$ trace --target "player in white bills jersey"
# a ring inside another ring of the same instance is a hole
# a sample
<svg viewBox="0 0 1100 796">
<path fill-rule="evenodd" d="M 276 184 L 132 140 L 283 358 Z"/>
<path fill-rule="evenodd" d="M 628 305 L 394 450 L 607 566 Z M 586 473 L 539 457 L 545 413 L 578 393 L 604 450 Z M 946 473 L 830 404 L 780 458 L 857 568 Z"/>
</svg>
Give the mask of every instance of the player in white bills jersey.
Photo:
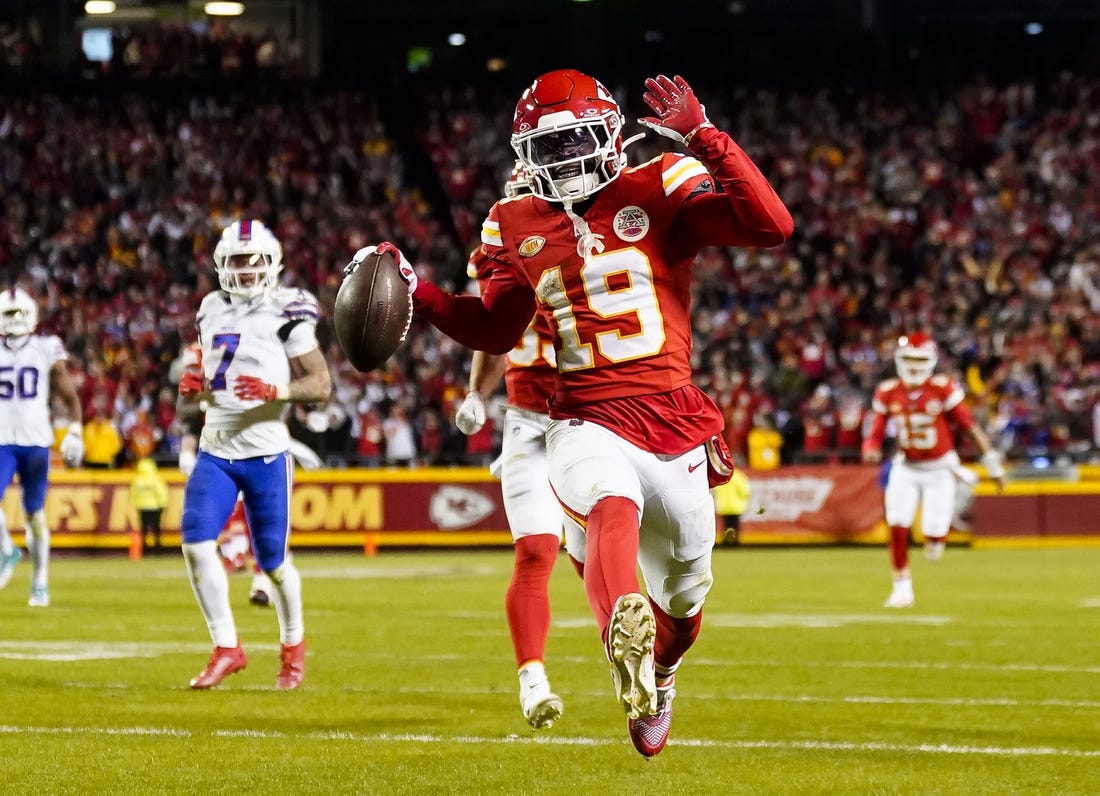
<svg viewBox="0 0 1100 796">
<path fill-rule="evenodd" d="M 550 728 L 563 713 L 562 699 L 551 690 L 545 667 L 545 651 L 551 620 L 548 584 L 565 529 L 566 548 L 579 572 L 584 562 L 584 536 L 578 525 L 565 516 L 550 486 L 545 436 L 550 422 L 546 404 L 556 385 L 557 373 L 553 343 L 540 316 L 536 316 L 516 347 L 506 355 L 490 355 L 480 350 L 473 353 L 468 392 L 455 417 L 458 428 L 468 436 L 478 432 L 486 422 L 485 399 L 504 376 L 508 403 L 505 407 L 501 455 L 490 465 L 493 475 L 501 479 L 504 505 L 514 543 L 513 575 L 505 596 L 505 609 L 519 677 L 521 711 L 532 729 Z M 478 277 L 480 248 L 471 255 L 469 276 Z"/>
<path fill-rule="evenodd" d="M 513 118 L 512 145 L 532 181 L 532 194 L 499 200 L 482 226 L 482 250 L 491 266 L 480 297 L 449 295 L 417 275 L 406 259 L 401 264 L 419 315 L 465 346 L 501 355 L 512 349 L 537 311 L 552 331 L 558 371 L 557 388 L 548 403 L 547 457 L 553 490 L 566 513 L 586 529 L 585 589 L 611 669 L 615 697 L 626 714 L 628 734 L 639 753 L 649 758 L 663 750 L 669 734 L 676 671 L 700 632 L 704 602 L 712 584 L 713 506 L 708 488 L 733 474 L 728 456 L 722 456 L 722 412 L 692 381 L 691 283 L 694 260 L 709 245 L 767 247 L 782 245 L 793 229 L 791 216 L 771 185 L 736 141 L 709 122 L 703 107 L 686 81 L 661 75 L 646 81 L 643 99 L 656 115 L 638 121 L 689 149 L 690 155 L 669 152 L 636 167 L 627 167 L 621 110 L 605 86 L 586 74 L 566 69 L 540 75 L 520 98 Z M 387 242 L 376 248 L 400 252 Z"/>
<path fill-rule="evenodd" d="M 921 510 L 921 527 L 926 540 L 926 558 L 937 561 L 942 555 L 955 507 L 956 479 L 972 479 L 972 474 L 961 466 L 953 435 L 955 428 L 968 432 L 981 452 L 986 472 L 1003 489 L 1005 473 L 1000 454 L 993 448 L 986 433 L 978 426 L 965 402 L 963 389 L 948 376 L 934 373 L 938 357 L 937 344 L 921 332 L 899 338 L 895 353 L 896 376 L 877 386 L 872 401 L 873 421 L 862 451 L 864 462 L 877 463 L 881 460 L 883 442 L 888 422 L 896 429 L 897 447 L 885 488 L 885 512 L 890 535 L 893 588 L 884 606 L 891 608 L 910 607 L 915 600 L 908 558 L 908 545 L 917 510 Z"/>
<path fill-rule="evenodd" d="M 80 464 L 84 452 L 81 404 L 66 368 L 68 356 L 60 339 L 56 336 L 36 335 L 38 308 L 34 299 L 22 289 L 13 287 L 0 293 L 0 489 L 6 490 L 18 472 L 22 493 L 22 504 L 26 520 L 25 540 L 33 565 L 29 606 L 46 608 L 50 603 L 48 568 L 50 552 L 50 532 L 44 510 L 50 459 L 49 450 L 55 440 L 49 412 L 50 394 L 55 392 L 65 405 L 70 424 L 59 448 L 66 465 L 74 467 Z M 0 510 L 0 588 L 6 586 L 22 554 L 13 545 L 4 515 Z"/>
<path fill-rule="evenodd" d="M 289 433 L 283 418 L 284 403 L 326 401 L 332 389 L 328 368 L 314 333 L 320 310 L 315 298 L 306 291 L 278 287 L 283 250 L 275 237 L 259 220 L 241 220 L 226 227 L 213 253 L 220 289 L 204 297 L 197 314 L 202 371 L 185 370 L 178 388 L 187 408 L 207 407 L 194 467 L 185 488 L 181 525 L 184 558 L 195 595 L 215 646 L 206 668 L 189 683 L 195 689 L 211 688 L 246 665 L 229 600 L 228 578 L 217 549 L 217 540 L 241 494 L 252 535 L 252 547 L 260 567 L 271 579 L 281 641 L 280 668 L 275 684 L 282 689 L 297 688 L 304 676 L 305 648 L 300 575 L 288 556 L 289 511 L 293 472 Z"/>
</svg>

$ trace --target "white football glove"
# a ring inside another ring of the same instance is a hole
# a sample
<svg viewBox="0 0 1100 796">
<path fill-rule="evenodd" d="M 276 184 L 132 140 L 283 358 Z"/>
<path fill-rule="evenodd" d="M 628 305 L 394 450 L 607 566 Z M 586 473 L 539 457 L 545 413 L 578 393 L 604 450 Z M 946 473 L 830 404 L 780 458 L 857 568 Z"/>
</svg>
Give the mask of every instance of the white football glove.
<svg viewBox="0 0 1100 796">
<path fill-rule="evenodd" d="M 995 480 L 1004 477 L 1006 474 L 1001 453 L 992 449 L 983 454 L 981 460 L 981 464 L 985 467 L 988 477 Z"/>
<path fill-rule="evenodd" d="M 382 242 L 376 246 L 372 245 L 361 248 L 354 254 L 351 263 L 343 269 L 345 274 L 352 272 L 367 256 L 377 251 L 388 252 L 394 256 L 398 263 L 401 276 L 406 283 L 410 294 L 415 292 L 418 282 L 417 276 L 411 263 L 396 245 L 390 242 Z"/>
<path fill-rule="evenodd" d="M 465 398 L 456 413 L 455 420 L 457 426 L 461 432 L 468 436 L 475 434 L 485 425 L 487 417 L 485 404 L 481 393 L 472 390 Z"/>
<path fill-rule="evenodd" d="M 179 451 L 178 464 L 178 468 L 183 475 L 189 476 L 194 469 L 197 459 L 196 451 L 187 449 Z"/>
<path fill-rule="evenodd" d="M 73 421 L 68 428 L 65 436 L 61 441 L 59 448 L 63 461 L 70 467 L 76 467 L 80 465 L 84 455 L 83 428 L 81 423 Z"/>
</svg>

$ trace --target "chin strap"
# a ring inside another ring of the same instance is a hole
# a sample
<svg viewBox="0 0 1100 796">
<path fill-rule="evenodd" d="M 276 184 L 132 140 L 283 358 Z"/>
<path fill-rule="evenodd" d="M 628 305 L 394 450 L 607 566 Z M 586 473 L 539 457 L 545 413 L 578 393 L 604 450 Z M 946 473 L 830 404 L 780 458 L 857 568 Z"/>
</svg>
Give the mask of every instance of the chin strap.
<svg viewBox="0 0 1100 796">
<path fill-rule="evenodd" d="M 564 201 L 563 206 L 564 211 L 573 223 L 575 235 L 578 239 L 577 252 L 587 264 L 593 253 L 600 253 L 604 251 L 606 245 L 602 242 L 603 236 L 592 232 L 586 221 L 572 210 L 572 201 Z"/>
</svg>

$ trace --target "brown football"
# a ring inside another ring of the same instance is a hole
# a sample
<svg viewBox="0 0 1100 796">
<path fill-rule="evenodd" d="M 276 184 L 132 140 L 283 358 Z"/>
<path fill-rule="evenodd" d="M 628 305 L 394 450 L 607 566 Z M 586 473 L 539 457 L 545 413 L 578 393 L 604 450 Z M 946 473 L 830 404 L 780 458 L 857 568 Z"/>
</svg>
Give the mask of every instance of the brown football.
<svg viewBox="0 0 1100 796">
<path fill-rule="evenodd" d="M 413 315 L 413 306 L 406 282 L 402 279 L 396 259 L 388 252 L 368 254 L 359 264 L 352 263 L 347 267 L 336 297 L 333 316 L 334 327 L 339 344 L 352 365 L 361 372 L 367 372 L 384 364 L 394 353 L 407 334 Z"/>
</svg>

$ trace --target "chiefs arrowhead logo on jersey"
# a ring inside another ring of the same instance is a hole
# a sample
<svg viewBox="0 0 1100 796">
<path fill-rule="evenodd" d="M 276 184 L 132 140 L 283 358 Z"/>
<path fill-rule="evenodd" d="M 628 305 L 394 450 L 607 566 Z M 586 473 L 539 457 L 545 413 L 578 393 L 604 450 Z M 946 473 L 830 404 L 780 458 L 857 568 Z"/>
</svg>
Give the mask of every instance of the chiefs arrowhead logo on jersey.
<svg viewBox="0 0 1100 796">
<path fill-rule="evenodd" d="M 546 239 L 542 236 L 534 235 L 525 239 L 520 245 L 518 250 L 521 256 L 526 257 L 530 257 L 539 253 L 546 243 Z"/>
<path fill-rule="evenodd" d="M 494 511 L 495 504 L 489 497 L 471 489 L 455 485 L 445 485 L 436 491 L 430 499 L 429 512 L 430 519 L 441 529 L 446 530 L 470 526 L 487 517 Z"/>
<path fill-rule="evenodd" d="M 613 220 L 613 229 L 617 237 L 626 242 L 632 242 L 642 239 L 650 229 L 650 220 L 645 210 L 636 206 L 627 206 L 618 211 Z"/>
</svg>

